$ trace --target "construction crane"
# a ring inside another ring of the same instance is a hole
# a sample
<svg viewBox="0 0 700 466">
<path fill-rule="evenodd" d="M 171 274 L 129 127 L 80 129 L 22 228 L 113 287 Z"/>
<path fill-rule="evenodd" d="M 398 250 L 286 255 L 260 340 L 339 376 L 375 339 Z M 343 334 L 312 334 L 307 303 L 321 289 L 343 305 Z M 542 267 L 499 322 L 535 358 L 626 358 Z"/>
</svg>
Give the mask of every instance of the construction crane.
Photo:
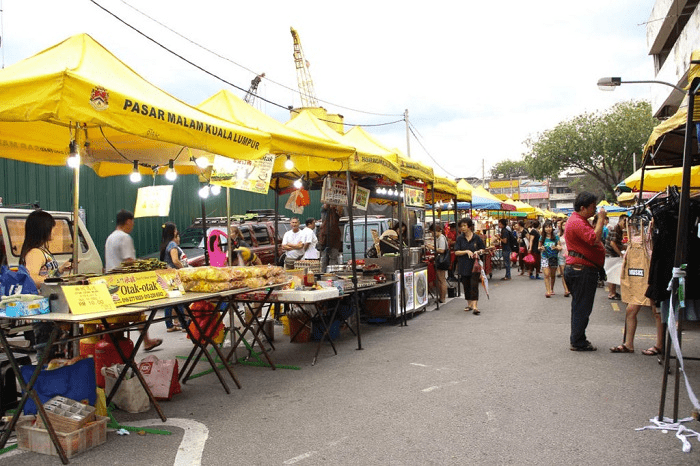
<svg viewBox="0 0 700 466">
<path fill-rule="evenodd" d="M 294 53 L 293 53 L 295 65 L 297 72 L 297 79 L 303 107 L 318 107 L 318 101 L 316 97 L 313 82 L 309 70 L 309 62 L 305 59 L 298 33 L 292 26 L 290 29 L 294 44 Z"/>
<path fill-rule="evenodd" d="M 261 81 L 261 79 L 265 77 L 265 73 L 263 72 L 255 77 L 251 82 L 251 84 L 244 98 L 245 102 L 253 106 L 257 93 L 258 86 Z"/>
</svg>

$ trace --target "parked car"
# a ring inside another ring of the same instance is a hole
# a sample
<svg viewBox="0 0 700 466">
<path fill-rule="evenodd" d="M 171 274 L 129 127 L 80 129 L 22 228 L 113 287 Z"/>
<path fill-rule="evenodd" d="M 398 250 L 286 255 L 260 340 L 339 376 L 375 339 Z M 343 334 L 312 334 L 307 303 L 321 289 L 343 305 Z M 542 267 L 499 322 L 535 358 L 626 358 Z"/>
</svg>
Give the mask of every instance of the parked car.
<svg viewBox="0 0 700 466">
<path fill-rule="evenodd" d="M 381 216 L 368 216 L 366 226 L 364 216 L 353 217 L 353 219 L 356 259 L 366 258 L 366 252 L 370 247 L 374 246 L 374 239 L 372 233 L 373 229 L 380 235 L 391 227 L 394 220 L 390 218 Z M 343 238 L 343 244 L 342 259 L 344 263 L 352 259 L 349 218 L 343 216 L 340 221 Z"/>
<path fill-rule="evenodd" d="M 34 207 L 24 208 L 0 207 L 0 265 L 18 266 L 25 233 L 25 224 L 27 216 L 34 211 Z M 48 248 L 60 264 L 72 257 L 73 249 L 73 214 L 69 212 L 48 211 L 57 222 Z M 102 274 L 103 264 L 98 251 L 88 231 L 80 218 L 78 218 L 79 235 L 81 247 L 79 254 L 78 273 L 87 273 Z"/>
<path fill-rule="evenodd" d="M 266 220 L 262 221 L 232 222 L 232 226 L 238 227 L 242 234 L 246 243 L 250 244 L 250 249 L 258 256 L 263 264 L 275 264 L 275 237 L 278 245 L 278 253 L 283 256 L 283 252 L 281 249 L 281 240 L 283 235 L 289 228 L 289 219 L 278 220 L 280 235 L 275 235 L 274 221 Z M 188 252 L 188 261 L 191 266 L 201 266 L 205 264 L 204 248 L 205 244 L 202 235 L 197 249 Z M 216 235 L 222 251 L 227 253 L 228 249 L 228 242 L 226 234 L 227 229 L 224 222 L 224 227 L 209 227 L 207 231 L 207 237 L 209 238 L 212 232 L 218 230 L 222 234 Z M 210 252 L 216 244 L 216 241 L 209 241 Z"/>
</svg>

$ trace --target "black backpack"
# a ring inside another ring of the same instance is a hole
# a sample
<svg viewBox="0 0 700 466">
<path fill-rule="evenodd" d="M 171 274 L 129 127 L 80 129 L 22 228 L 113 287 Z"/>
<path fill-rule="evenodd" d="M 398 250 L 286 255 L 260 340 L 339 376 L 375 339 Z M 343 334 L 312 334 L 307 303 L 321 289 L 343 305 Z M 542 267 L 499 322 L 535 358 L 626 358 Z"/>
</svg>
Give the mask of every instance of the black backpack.
<svg viewBox="0 0 700 466">
<path fill-rule="evenodd" d="M 518 251 L 519 248 L 518 243 L 518 236 L 517 232 L 514 231 L 508 226 L 507 225 L 506 230 L 509 234 L 508 242 L 510 247 L 511 252 L 512 251 Z"/>
</svg>

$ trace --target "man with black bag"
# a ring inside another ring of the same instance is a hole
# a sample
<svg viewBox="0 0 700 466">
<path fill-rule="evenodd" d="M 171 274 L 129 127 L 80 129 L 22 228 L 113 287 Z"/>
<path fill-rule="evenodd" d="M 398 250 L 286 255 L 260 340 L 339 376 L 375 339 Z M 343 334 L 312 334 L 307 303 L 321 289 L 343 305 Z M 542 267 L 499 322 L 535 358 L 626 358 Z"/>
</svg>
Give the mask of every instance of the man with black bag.
<svg viewBox="0 0 700 466">
<path fill-rule="evenodd" d="M 499 219 L 500 235 L 500 240 L 502 248 L 502 254 L 505 271 L 505 275 L 501 280 L 508 281 L 506 280 L 511 280 L 511 262 L 510 255 L 513 250 L 517 250 L 517 241 L 512 231 L 508 225 L 508 221 L 505 219 Z"/>
<path fill-rule="evenodd" d="M 574 212 L 566 223 L 565 237 L 568 252 L 564 274 L 565 281 L 571 293 L 572 298 L 571 307 L 571 319 L 570 350 L 575 351 L 594 351 L 598 350 L 586 338 L 585 333 L 592 310 L 600 270 L 602 270 L 605 258 L 605 249 L 602 242 L 603 220 L 606 216 L 605 211 L 601 209 L 597 214 L 598 220 L 594 229 L 587 220 L 595 214 L 596 206 L 596 196 L 589 192 L 583 192 L 577 195 L 574 204 Z"/>
</svg>

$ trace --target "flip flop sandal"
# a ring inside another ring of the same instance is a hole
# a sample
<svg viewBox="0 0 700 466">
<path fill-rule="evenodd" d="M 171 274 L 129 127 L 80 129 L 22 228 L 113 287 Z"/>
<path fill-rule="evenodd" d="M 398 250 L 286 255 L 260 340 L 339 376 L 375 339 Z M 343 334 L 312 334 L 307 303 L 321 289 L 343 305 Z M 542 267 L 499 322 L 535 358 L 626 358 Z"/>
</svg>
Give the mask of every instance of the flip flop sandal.
<svg viewBox="0 0 700 466">
<path fill-rule="evenodd" d="M 472 308 L 468 306 L 466 307 L 465 307 L 464 311 L 467 312 L 471 311 L 472 309 Z"/>
<path fill-rule="evenodd" d="M 652 356 L 661 354 L 663 353 L 663 349 L 661 349 L 655 346 L 654 346 L 650 348 L 641 352 L 644 355 Z"/>
<path fill-rule="evenodd" d="M 473 309 L 472 311 L 474 315 L 480 315 L 480 311 L 477 309 Z"/>
<path fill-rule="evenodd" d="M 161 345 L 163 342 L 163 340 L 161 339 L 156 339 L 154 344 L 148 347 L 145 347 L 145 351 L 150 351 Z"/>
<path fill-rule="evenodd" d="M 611 353 L 634 353 L 634 350 L 627 347 L 623 344 L 615 347 L 611 347 L 610 350 Z"/>
</svg>

